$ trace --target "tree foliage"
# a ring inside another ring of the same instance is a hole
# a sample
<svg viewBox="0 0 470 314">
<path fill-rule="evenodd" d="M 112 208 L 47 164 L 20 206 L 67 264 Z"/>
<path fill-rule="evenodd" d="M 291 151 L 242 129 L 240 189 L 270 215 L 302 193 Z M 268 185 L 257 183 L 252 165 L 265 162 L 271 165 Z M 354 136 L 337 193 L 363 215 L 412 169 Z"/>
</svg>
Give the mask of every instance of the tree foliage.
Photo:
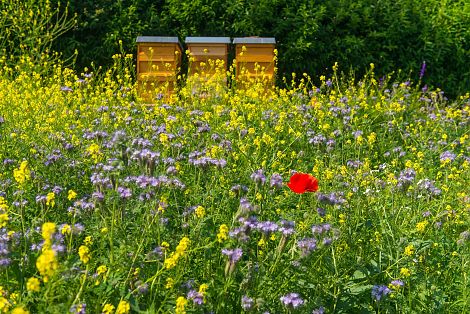
<svg viewBox="0 0 470 314">
<path fill-rule="evenodd" d="M 118 50 L 118 39 L 123 40 L 125 49 L 131 53 L 135 48 L 135 38 L 140 35 L 169 35 L 178 36 L 183 40 L 187 36 L 274 36 L 278 42 L 280 73 L 307 72 L 313 75 L 325 74 L 334 63 L 338 61 L 342 69 L 353 69 L 358 76 L 368 68 L 370 63 L 375 63 L 377 73 L 385 74 L 400 69 L 418 80 L 421 63 L 426 60 L 427 70 L 422 83 L 440 87 L 454 95 L 468 91 L 470 87 L 470 5 L 469 1 L 405 0 L 387 1 L 365 0 L 229 0 L 119 0 L 110 2 L 105 0 L 83 0 L 70 2 L 70 10 L 78 15 L 78 22 L 76 27 L 60 38 L 57 48 L 69 56 L 76 48 L 80 52 L 78 62 L 79 66 L 87 66 L 92 60 L 101 65 L 111 62 L 111 56 Z"/>
</svg>

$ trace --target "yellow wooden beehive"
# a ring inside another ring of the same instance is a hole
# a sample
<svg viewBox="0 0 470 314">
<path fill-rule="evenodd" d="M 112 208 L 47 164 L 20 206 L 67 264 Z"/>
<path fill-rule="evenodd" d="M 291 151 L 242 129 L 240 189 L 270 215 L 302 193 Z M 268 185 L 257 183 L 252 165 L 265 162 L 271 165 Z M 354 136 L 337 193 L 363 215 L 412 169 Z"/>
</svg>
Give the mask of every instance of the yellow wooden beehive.
<svg viewBox="0 0 470 314">
<path fill-rule="evenodd" d="M 250 80 L 266 82 L 268 84 L 274 84 L 275 72 L 275 45 L 276 43 L 275 38 L 247 37 L 240 38 L 234 38 L 233 43 L 235 46 L 236 53 L 235 57 L 236 63 L 236 75 L 237 81 Z"/>
<path fill-rule="evenodd" d="M 139 92 L 141 97 L 146 100 L 150 101 L 161 94 L 168 94 L 172 93 L 175 87 L 181 64 L 182 48 L 180 43 L 177 37 L 144 36 L 140 36 L 136 38 L 137 46 L 137 78 L 139 86 Z"/>
<path fill-rule="evenodd" d="M 228 46 L 231 42 L 230 37 L 186 37 L 185 42 L 187 46 L 189 54 L 188 77 L 197 76 L 205 80 L 212 78 L 216 74 L 218 73 L 224 76 L 227 68 L 228 54 Z"/>
</svg>

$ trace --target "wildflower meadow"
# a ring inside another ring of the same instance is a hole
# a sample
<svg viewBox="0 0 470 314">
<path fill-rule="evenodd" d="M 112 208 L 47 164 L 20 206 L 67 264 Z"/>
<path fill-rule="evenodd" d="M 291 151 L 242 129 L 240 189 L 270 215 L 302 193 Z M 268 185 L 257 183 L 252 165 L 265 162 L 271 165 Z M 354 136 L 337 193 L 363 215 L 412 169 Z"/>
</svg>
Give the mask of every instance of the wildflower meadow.
<svg viewBox="0 0 470 314">
<path fill-rule="evenodd" d="M 106 70 L 95 66 L 78 73 L 53 61 L 18 58 L 13 65 L 7 57 L 0 58 L 0 313 L 447 313 L 470 313 L 470 94 L 449 100 L 442 90 L 427 88 L 421 81 L 399 80 L 396 75 L 377 77 L 372 63 L 367 74 L 359 78 L 341 74 L 340 65 L 334 64 L 331 75 L 314 77 L 299 72 L 281 88 L 253 81 L 237 85 L 230 72 L 226 79 L 193 84 L 183 80 L 173 94 L 162 93 L 150 102 L 140 99 L 132 54 L 115 54 L 113 66 Z"/>
</svg>

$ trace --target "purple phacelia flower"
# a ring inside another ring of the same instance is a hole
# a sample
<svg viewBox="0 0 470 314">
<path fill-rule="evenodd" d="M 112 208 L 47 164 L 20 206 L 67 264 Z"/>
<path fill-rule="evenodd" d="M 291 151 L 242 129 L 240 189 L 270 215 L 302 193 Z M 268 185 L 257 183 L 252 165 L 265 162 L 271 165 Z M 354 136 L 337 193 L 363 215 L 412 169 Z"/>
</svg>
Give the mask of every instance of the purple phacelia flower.
<svg viewBox="0 0 470 314">
<path fill-rule="evenodd" d="M 376 301 L 380 301 L 382 298 L 391 293 L 391 291 L 387 286 L 383 285 L 374 285 L 372 289 L 371 295 Z"/>
<path fill-rule="evenodd" d="M 251 298 L 245 295 L 241 298 L 241 305 L 243 309 L 243 310 L 248 311 L 252 309 L 254 304 L 254 300 Z"/>
<path fill-rule="evenodd" d="M 440 156 L 440 161 L 443 162 L 451 162 L 455 160 L 456 156 L 456 154 L 450 151 L 444 151 Z"/>
<path fill-rule="evenodd" d="M 243 253 L 242 249 L 238 248 L 232 250 L 228 249 L 222 249 L 222 254 L 226 255 L 229 259 L 229 262 L 234 263 L 235 263 L 240 260 L 241 257 Z"/>
<path fill-rule="evenodd" d="M 190 290 L 187 295 L 187 298 L 192 300 L 194 304 L 198 305 L 202 305 L 204 302 L 203 295 L 202 293 L 195 290 Z"/>
<path fill-rule="evenodd" d="M 307 256 L 313 251 L 317 248 L 317 240 L 314 238 L 305 238 L 303 239 L 298 241 L 297 244 L 301 251 L 301 256 L 303 257 Z"/>
<path fill-rule="evenodd" d="M 266 179 L 265 174 L 264 176 L 263 171 L 262 169 L 258 169 L 253 173 L 252 174 L 250 177 L 256 184 L 263 185 L 265 183 Z"/>
<path fill-rule="evenodd" d="M 120 195 L 121 198 L 126 199 L 130 198 L 132 195 L 132 191 L 128 188 L 123 187 L 119 187 L 118 186 L 117 191 Z"/>
<path fill-rule="evenodd" d="M 295 231 L 294 226 L 295 228 L 295 222 L 293 221 L 280 220 L 282 221 L 280 223 L 281 227 L 279 227 L 278 231 L 281 232 L 283 236 L 287 236 L 292 235 Z"/>
<path fill-rule="evenodd" d="M 295 309 L 303 305 L 305 301 L 296 293 L 290 293 L 286 295 L 285 295 L 280 298 L 280 300 L 283 304 L 285 306 L 288 308 L 292 308 Z"/>
<path fill-rule="evenodd" d="M 281 175 L 276 173 L 273 173 L 270 179 L 270 186 L 274 188 L 281 189 L 283 185 L 283 180 Z"/>
</svg>

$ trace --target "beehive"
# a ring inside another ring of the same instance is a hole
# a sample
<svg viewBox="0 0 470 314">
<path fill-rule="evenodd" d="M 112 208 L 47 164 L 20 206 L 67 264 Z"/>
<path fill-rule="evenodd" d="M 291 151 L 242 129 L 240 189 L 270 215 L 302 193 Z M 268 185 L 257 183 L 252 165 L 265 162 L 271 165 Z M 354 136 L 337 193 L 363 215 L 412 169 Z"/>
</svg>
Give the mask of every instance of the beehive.
<svg viewBox="0 0 470 314">
<path fill-rule="evenodd" d="M 248 79 L 260 80 L 270 84 L 274 84 L 275 64 L 274 60 L 275 58 L 275 46 L 276 42 L 274 38 L 246 37 L 241 38 L 234 38 L 233 43 L 236 49 L 236 53 L 235 57 L 236 61 L 236 73 L 237 81 Z"/>
<path fill-rule="evenodd" d="M 225 76 L 228 58 L 228 46 L 231 42 L 229 37 L 186 37 L 185 42 L 188 48 L 189 56 L 188 76 L 190 77 L 196 75 L 204 79 L 208 79 L 218 72 L 223 74 Z"/>
<path fill-rule="evenodd" d="M 171 93 L 174 89 L 181 63 L 182 47 L 177 37 L 144 36 L 140 36 L 136 38 L 137 46 L 137 77 L 139 85 L 140 96 L 147 100 L 151 100 L 159 93 Z"/>
</svg>

